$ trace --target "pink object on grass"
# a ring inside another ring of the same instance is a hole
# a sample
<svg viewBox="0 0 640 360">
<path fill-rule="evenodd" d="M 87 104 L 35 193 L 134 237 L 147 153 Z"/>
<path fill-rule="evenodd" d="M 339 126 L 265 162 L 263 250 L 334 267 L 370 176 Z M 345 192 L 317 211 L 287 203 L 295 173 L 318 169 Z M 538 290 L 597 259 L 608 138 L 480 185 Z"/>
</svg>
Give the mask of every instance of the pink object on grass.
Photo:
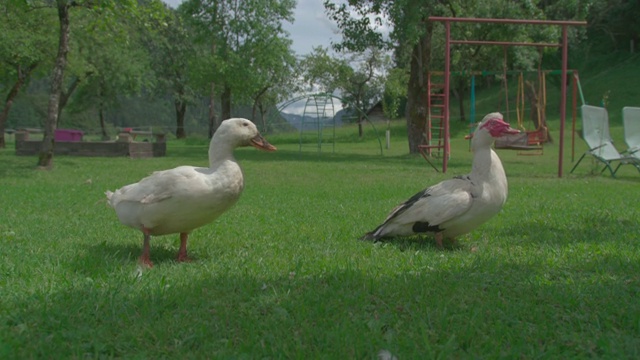
<svg viewBox="0 0 640 360">
<path fill-rule="evenodd" d="M 67 129 L 56 129 L 55 132 L 55 141 L 60 142 L 77 142 L 82 141 L 83 133 L 81 130 Z"/>
</svg>

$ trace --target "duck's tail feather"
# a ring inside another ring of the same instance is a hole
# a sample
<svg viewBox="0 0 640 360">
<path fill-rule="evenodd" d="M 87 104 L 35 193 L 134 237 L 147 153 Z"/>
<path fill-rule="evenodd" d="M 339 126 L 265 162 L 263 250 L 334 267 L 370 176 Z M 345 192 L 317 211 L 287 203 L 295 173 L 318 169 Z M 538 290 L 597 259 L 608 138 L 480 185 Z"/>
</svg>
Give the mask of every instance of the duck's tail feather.
<svg viewBox="0 0 640 360">
<path fill-rule="evenodd" d="M 381 237 L 382 239 L 381 231 L 379 231 L 383 228 L 384 224 L 382 224 L 372 231 L 368 232 L 359 239 L 359 240 L 364 241 L 370 241 L 374 242 L 379 241 Z"/>
<path fill-rule="evenodd" d="M 108 204 L 113 207 L 112 202 L 112 197 L 114 193 L 111 191 L 107 190 L 105 193 L 106 197 L 108 201 Z"/>
<path fill-rule="evenodd" d="M 377 240 L 375 236 L 374 237 L 374 232 L 369 232 L 367 233 L 358 239 L 362 241 L 370 241 L 374 242 Z"/>
</svg>

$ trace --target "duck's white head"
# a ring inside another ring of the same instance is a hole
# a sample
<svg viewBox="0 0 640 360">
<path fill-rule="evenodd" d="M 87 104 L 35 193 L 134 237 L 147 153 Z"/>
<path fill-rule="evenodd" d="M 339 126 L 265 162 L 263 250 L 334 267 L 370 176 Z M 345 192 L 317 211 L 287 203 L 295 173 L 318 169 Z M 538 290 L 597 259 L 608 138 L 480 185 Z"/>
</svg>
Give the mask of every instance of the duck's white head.
<svg viewBox="0 0 640 360">
<path fill-rule="evenodd" d="M 510 134 L 518 134 L 520 131 L 509 126 L 511 125 L 503 120 L 503 115 L 497 111 L 486 115 L 478 125 L 476 130 L 473 135 L 473 143 L 490 143 L 495 139 Z"/>
<path fill-rule="evenodd" d="M 275 151 L 277 148 L 270 144 L 260 133 L 254 123 L 247 119 L 241 118 L 232 118 L 222 121 L 222 122 L 212 138 L 212 144 L 220 142 L 224 142 L 229 144 L 233 147 L 249 146 L 253 146 L 261 150 L 270 151 Z"/>
</svg>

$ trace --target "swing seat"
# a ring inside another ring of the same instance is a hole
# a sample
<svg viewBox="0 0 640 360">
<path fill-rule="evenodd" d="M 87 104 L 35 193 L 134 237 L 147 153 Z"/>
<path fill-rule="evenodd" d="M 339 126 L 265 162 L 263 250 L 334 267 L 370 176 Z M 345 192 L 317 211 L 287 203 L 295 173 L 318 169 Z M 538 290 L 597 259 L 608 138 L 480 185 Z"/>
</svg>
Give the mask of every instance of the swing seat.
<svg viewBox="0 0 640 360">
<path fill-rule="evenodd" d="M 543 127 L 537 130 L 526 132 L 526 133 L 528 137 L 528 145 L 532 146 L 536 145 L 538 146 L 542 146 L 547 140 L 547 128 Z"/>
<path fill-rule="evenodd" d="M 527 151 L 534 150 L 539 151 L 543 151 L 543 144 L 546 140 L 546 130 L 542 127 L 541 129 L 504 136 L 495 141 L 495 149 L 503 149 Z"/>
</svg>

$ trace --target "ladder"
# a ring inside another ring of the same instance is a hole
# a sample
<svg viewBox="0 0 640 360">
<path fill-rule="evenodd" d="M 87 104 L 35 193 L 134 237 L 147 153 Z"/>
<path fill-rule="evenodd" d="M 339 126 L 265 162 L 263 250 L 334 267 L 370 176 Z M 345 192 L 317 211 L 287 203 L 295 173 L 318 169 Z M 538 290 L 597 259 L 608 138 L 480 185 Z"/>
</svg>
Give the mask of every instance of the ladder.
<svg viewBox="0 0 640 360">
<path fill-rule="evenodd" d="M 438 170 L 430 160 L 432 158 L 442 158 L 444 151 L 445 144 L 444 137 L 444 123 L 445 119 L 444 108 L 445 104 L 444 81 L 444 72 L 429 72 L 427 82 L 428 91 L 427 94 L 428 112 L 425 128 L 425 143 L 418 146 L 420 152 L 425 159 L 434 169 Z"/>
</svg>

